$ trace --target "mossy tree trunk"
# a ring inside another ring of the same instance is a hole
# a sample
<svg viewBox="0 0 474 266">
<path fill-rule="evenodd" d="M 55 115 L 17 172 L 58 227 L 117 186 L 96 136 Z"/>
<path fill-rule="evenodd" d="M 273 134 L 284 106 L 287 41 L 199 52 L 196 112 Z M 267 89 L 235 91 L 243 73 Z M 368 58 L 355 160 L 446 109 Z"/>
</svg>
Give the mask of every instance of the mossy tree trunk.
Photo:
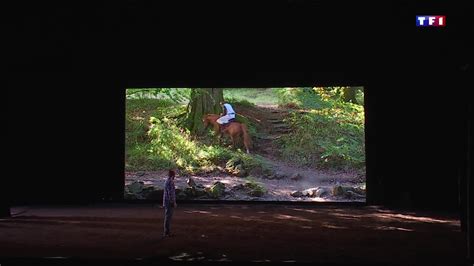
<svg viewBox="0 0 474 266">
<path fill-rule="evenodd" d="M 342 91 L 342 97 L 345 102 L 351 102 L 356 104 L 357 103 L 356 96 L 356 87 L 344 87 Z"/>
<path fill-rule="evenodd" d="M 202 134 L 204 130 L 204 126 L 202 120 L 203 115 L 208 114 L 218 114 L 222 112 L 222 109 L 219 103 L 223 100 L 223 88 L 202 88 L 198 89 L 196 88 L 191 90 L 191 99 L 188 110 L 187 126 L 193 135 L 197 135 Z"/>
</svg>

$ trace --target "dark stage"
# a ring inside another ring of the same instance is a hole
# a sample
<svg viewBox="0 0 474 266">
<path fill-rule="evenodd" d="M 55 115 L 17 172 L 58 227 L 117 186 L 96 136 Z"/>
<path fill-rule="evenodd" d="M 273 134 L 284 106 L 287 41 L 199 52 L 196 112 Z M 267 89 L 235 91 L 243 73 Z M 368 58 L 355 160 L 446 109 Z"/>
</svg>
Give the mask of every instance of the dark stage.
<svg viewBox="0 0 474 266">
<path fill-rule="evenodd" d="M 128 265 L 180 263 L 238 263 L 242 262 L 301 263 L 344 265 L 472 265 L 472 135 L 472 60 L 473 10 L 467 1 L 337 1 L 273 0 L 234 2 L 194 1 L 185 5 L 178 1 L 120 1 L 106 4 L 74 5 L 39 2 L 23 6 L 10 28 L 13 35 L 7 43 L 7 80 L 2 100 L 2 137 L 5 157 L 0 188 L 0 266 L 21 265 Z M 172 225 L 173 238 L 161 239 L 164 210 L 148 202 L 124 202 L 125 154 L 125 88 L 263 88 L 316 86 L 364 86 L 367 205 L 277 204 L 179 203 Z M 415 18 L 420 15 L 446 15 L 446 27 L 417 27 Z"/>
<path fill-rule="evenodd" d="M 435 265 L 463 265 L 466 251 L 465 234 L 461 232 L 459 220 L 456 213 L 419 211 L 399 211 L 382 207 L 358 206 L 279 205 L 183 204 L 178 206 L 172 226 L 173 238 L 162 239 L 163 209 L 154 204 L 99 204 L 86 206 L 44 206 L 12 208 L 13 218 L 0 219 L 0 256 L 5 265 L 30 263 L 34 263 L 112 262 L 119 259 L 121 264 L 156 262 L 265 262 L 278 263 L 283 262 L 337 264 L 410 265 L 426 264 Z"/>
</svg>

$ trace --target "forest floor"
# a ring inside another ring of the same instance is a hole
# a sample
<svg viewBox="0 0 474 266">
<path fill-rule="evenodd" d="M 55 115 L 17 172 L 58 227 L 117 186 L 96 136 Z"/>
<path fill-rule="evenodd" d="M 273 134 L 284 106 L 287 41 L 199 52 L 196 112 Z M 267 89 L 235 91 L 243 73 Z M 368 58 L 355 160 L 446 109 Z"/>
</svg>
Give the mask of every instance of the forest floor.
<svg viewBox="0 0 474 266">
<path fill-rule="evenodd" d="M 281 108 L 274 104 L 260 104 L 253 106 L 235 106 L 238 113 L 248 118 L 257 125 L 257 135 L 253 140 L 251 153 L 260 155 L 271 168 L 283 178 L 269 179 L 256 176 L 256 181 L 266 188 L 267 193 L 260 197 L 253 197 L 243 193 L 227 193 L 223 200 L 248 200 L 271 201 L 357 201 L 361 202 L 365 201 L 365 197 L 351 198 L 342 198 L 327 194 L 323 197 L 309 197 L 305 196 L 297 197 L 292 196 L 291 192 L 321 187 L 331 190 L 335 185 L 350 186 L 359 186 L 365 183 L 365 172 L 360 170 L 343 170 L 339 171 L 328 169 L 322 169 L 303 167 L 288 163 L 281 158 L 279 149 L 275 143 L 282 135 L 290 133 L 290 129 L 284 120 L 288 113 L 288 109 Z M 212 186 L 218 180 L 226 185 L 226 190 L 246 182 L 245 178 L 229 175 L 223 171 L 210 173 L 205 175 L 195 175 L 191 176 L 197 183 L 207 187 Z M 126 186 L 135 181 L 142 181 L 145 186 L 151 186 L 159 188 L 163 188 L 166 175 L 165 171 L 149 172 L 140 171 L 138 172 L 126 172 Z M 187 187 L 186 178 L 177 177 L 176 182 L 176 187 L 183 190 Z M 296 175 L 300 175 L 297 180 L 290 178 Z"/>
</svg>

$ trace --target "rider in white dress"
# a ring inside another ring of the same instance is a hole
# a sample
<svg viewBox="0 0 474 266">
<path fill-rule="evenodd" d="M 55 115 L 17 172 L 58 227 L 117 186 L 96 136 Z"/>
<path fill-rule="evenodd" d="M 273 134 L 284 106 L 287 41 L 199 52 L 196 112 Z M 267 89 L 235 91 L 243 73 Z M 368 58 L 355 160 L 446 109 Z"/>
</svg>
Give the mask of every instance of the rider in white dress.
<svg viewBox="0 0 474 266">
<path fill-rule="evenodd" d="M 216 122 L 222 125 L 223 125 L 229 122 L 229 120 L 234 119 L 236 115 L 234 110 L 232 106 L 228 103 L 220 102 L 221 106 L 223 106 L 223 112 L 224 110 L 223 116 L 220 117 Z"/>
</svg>

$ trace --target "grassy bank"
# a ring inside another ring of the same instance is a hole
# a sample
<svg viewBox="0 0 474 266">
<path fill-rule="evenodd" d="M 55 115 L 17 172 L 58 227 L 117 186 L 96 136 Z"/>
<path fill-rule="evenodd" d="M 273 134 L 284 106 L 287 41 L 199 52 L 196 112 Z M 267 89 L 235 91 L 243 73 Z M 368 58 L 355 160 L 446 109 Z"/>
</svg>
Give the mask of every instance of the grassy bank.
<svg viewBox="0 0 474 266">
<path fill-rule="evenodd" d="M 240 150 L 232 149 L 216 144 L 211 131 L 207 136 L 194 137 L 190 135 L 189 131 L 180 126 L 180 115 L 185 111 L 186 106 L 168 100 L 156 99 L 127 99 L 126 104 L 126 150 L 125 167 L 126 171 L 144 171 L 166 169 L 172 166 L 177 166 L 186 172 L 195 173 L 212 171 L 219 166 L 225 167 L 226 162 L 232 159 L 242 161 L 247 168 L 256 169 L 264 167 L 263 162 L 258 156 L 245 154 Z M 239 121 L 248 123 L 250 133 L 255 133 L 255 129 L 245 117 L 239 117 Z"/>
<path fill-rule="evenodd" d="M 282 137 L 279 142 L 282 154 L 285 159 L 301 165 L 325 168 L 363 168 L 365 164 L 364 109 L 362 104 L 356 104 L 342 101 L 337 89 L 310 88 L 305 90 L 297 89 L 278 89 L 279 105 L 288 106 L 294 108 L 286 122 L 290 124 L 292 129 L 291 133 Z M 363 102 L 363 92 L 358 92 L 358 101 Z"/>
</svg>

